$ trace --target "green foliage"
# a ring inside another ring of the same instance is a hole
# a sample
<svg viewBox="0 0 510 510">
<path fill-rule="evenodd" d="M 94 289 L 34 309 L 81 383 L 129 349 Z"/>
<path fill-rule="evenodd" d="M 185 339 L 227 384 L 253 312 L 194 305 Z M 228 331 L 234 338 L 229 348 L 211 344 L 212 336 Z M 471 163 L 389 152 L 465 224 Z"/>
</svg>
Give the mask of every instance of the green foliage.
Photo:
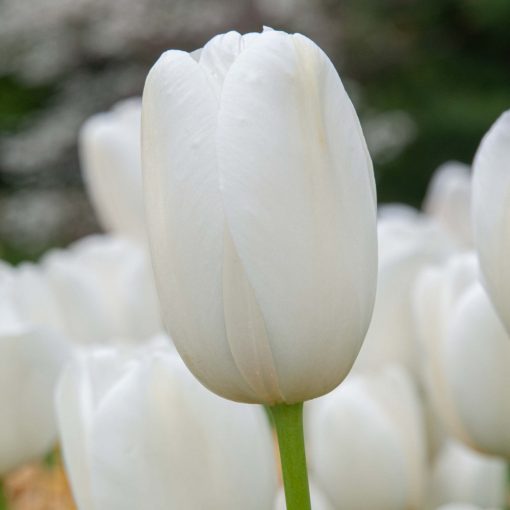
<svg viewBox="0 0 510 510">
<path fill-rule="evenodd" d="M 53 91 L 52 86 L 27 86 L 12 76 L 0 76 L 0 134 L 15 131 L 23 127 L 24 123 L 35 113 L 39 111 L 47 105 L 51 98 Z"/>
<path fill-rule="evenodd" d="M 7 503 L 4 495 L 2 482 L 0 480 L 0 510 L 7 510 Z"/>
<path fill-rule="evenodd" d="M 361 84 L 363 95 L 363 108 L 368 111 L 403 110 L 409 113 L 417 124 L 418 133 L 416 138 L 396 160 L 376 166 L 379 199 L 383 202 L 401 201 L 419 205 L 431 174 L 442 162 L 453 159 L 470 163 L 482 136 L 503 110 L 510 108 L 510 67 L 508 63 L 510 4 L 507 0 L 431 0 L 424 2 L 417 0 L 338 0 L 329 4 L 339 18 L 344 31 L 344 70 Z"/>
</svg>

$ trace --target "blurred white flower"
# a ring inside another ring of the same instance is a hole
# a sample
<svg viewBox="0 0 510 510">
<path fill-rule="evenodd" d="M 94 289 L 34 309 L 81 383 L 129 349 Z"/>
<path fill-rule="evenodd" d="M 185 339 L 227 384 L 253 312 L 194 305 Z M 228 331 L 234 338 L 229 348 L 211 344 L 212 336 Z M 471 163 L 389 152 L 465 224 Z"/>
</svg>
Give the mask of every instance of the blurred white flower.
<svg viewBox="0 0 510 510">
<path fill-rule="evenodd" d="M 452 396 L 459 419 L 467 435 L 467 443 L 480 451 L 510 459 L 510 339 L 491 302 L 480 284 L 475 283 L 466 291 L 453 311 L 451 315 L 445 352 L 445 377 Z"/>
<path fill-rule="evenodd" d="M 409 207 L 392 205 L 388 208 L 383 206 L 378 223 L 378 244 L 379 252 L 377 293 L 373 316 L 369 329 L 359 355 L 354 366 L 354 370 L 370 370 L 379 368 L 386 364 L 396 363 L 404 365 L 413 373 L 417 373 L 420 361 L 417 345 L 415 325 L 413 320 L 411 294 L 417 275 L 428 264 L 441 261 L 451 254 L 454 248 L 448 237 L 437 225 L 424 215 Z"/>
<path fill-rule="evenodd" d="M 135 241 L 146 243 L 146 237 L 142 185 L 140 125 L 141 121 L 141 98 L 133 98 L 116 104 L 111 111 L 94 115 L 86 121 L 80 132 L 80 153 L 81 165 L 87 189 L 101 223 L 106 230 L 125 236 Z"/>
<path fill-rule="evenodd" d="M 445 229 L 461 248 L 468 248 L 472 246 L 473 242 L 471 216 L 471 182 L 470 167 L 462 163 L 452 161 L 442 164 L 434 173 L 428 187 L 423 206 L 424 212 L 437 221 Z"/>
<path fill-rule="evenodd" d="M 501 115 L 484 137 L 476 154 L 473 166 L 473 223 L 475 243 L 484 277 L 484 283 L 498 313 L 510 334 L 510 175 L 510 110 Z"/>
<path fill-rule="evenodd" d="M 81 240 L 65 250 L 53 250 L 46 255 L 38 265 L 21 265 L 19 272 L 39 271 L 54 303 L 55 313 L 59 319 L 56 325 L 73 343 L 106 343 L 117 339 L 137 341 L 148 338 L 161 331 L 159 308 L 149 261 L 143 248 L 124 239 L 106 236 L 92 236 Z M 28 295 L 24 294 L 19 298 L 26 301 Z"/>
<path fill-rule="evenodd" d="M 420 375 L 425 386 L 427 404 L 431 413 L 430 424 L 435 430 L 429 430 L 430 434 L 444 435 L 445 428 L 451 433 L 467 441 L 467 435 L 457 415 L 451 391 L 446 381 L 445 351 L 449 326 L 454 308 L 466 290 L 478 277 L 478 267 L 475 255 L 471 253 L 463 253 L 452 256 L 441 265 L 425 268 L 417 279 L 412 298 L 414 315 L 421 356 Z"/>
<path fill-rule="evenodd" d="M 506 463 L 503 459 L 482 455 L 453 440 L 448 440 L 444 445 L 433 463 L 429 491 L 430 508 L 435 508 L 440 505 L 454 502 L 479 505 L 484 508 L 489 507 L 504 507 L 506 496 L 506 482 L 507 468 Z"/>
<path fill-rule="evenodd" d="M 484 452 L 510 458 L 510 375 L 510 339 L 478 280 L 478 269 L 475 258 L 470 253 L 453 257 L 443 268 L 430 268 L 422 274 L 416 286 L 415 298 L 417 325 L 421 335 L 424 357 L 425 380 L 430 398 L 439 417 L 449 432 L 470 446 Z"/>
<path fill-rule="evenodd" d="M 363 129 L 367 140 L 367 144 L 371 155 L 376 162 L 383 163 L 392 160 L 399 156 L 404 149 L 415 139 L 417 132 L 417 127 L 416 123 L 409 113 L 398 110 L 394 110 L 371 115 L 363 120 Z"/>
<path fill-rule="evenodd" d="M 405 510 L 411 508 L 420 508 L 423 502 L 426 464 L 423 422 L 419 399 L 411 379 L 404 371 L 393 367 L 378 375 L 352 375 L 339 387 L 330 394 L 311 403 L 307 417 L 308 455 L 311 472 L 318 486 L 332 502 L 334 508 L 347 508 L 351 510 Z"/>
<path fill-rule="evenodd" d="M 0 428 L 0 477 L 27 462 L 41 457 L 50 451 L 57 439 L 57 432 L 53 408 L 54 387 L 62 366 L 70 354 L 66 342 L 55 333 L 41 327 L 36 327 L 19 315 L 12 302 L 7 281 L 10 277 L 6 268 L 1 268 L 0 273 L 0 407 L 1 411 Z"/>
<path fill-rule="evenodd" d="M 105 348 L 82 353 L 64 373 L 57 390 L 57 411 L 65 463 L 70 477 L 72 489 L 80 510 L 138 510 L 145 508 L 152 510 L 227 510 L 272 508 L 276 493 L 276 476 L 273 442 L 268 421 L 262 407 L 236 404 L 213 395 L 195 380 L 168 343 L 168 338 L 131 351 Z"/>
</svg>

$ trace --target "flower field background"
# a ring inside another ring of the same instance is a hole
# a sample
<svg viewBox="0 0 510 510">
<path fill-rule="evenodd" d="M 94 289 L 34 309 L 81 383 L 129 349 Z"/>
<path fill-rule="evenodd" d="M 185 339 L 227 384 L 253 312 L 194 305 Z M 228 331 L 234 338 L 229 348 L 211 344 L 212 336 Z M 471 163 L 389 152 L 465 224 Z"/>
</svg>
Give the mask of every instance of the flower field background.
<svg viewBox="0 0 510 510">
<path fill-rule="evenodd" d="M 50 246 L 62 246 L 99 228 L 85 196 L 78 167 L 76 144 L 77 131 L 87 116 L 109 108 L 116 100 L 140 94 L 147 71 L 164 48 L 177 47 L 190 50 L 200 46 L 214 34 L 233 28 L 243 32 L 260 29 L 263 24 L 307 34 L 326 50 L 340 70 L 360 115 L 375 164 L 379 201 L 396 201 L 419 205 L 431 174 L 438 165 L 450 159 L 470 163 L 482 134 L 510 102 L 510 67 L 508 63 L 510 4 L 507 0 L 390 0 L 383 2 L 376 0 L 244 0 L 233 3 L 229 0 L 198 1 L 122 0 L 111 2 L 92 0 L 41 0 L 36 3 L 6 0 L 0 4 L 0 220 L 0 255 L 11 262 L 36 258 Z"/>
</svg>

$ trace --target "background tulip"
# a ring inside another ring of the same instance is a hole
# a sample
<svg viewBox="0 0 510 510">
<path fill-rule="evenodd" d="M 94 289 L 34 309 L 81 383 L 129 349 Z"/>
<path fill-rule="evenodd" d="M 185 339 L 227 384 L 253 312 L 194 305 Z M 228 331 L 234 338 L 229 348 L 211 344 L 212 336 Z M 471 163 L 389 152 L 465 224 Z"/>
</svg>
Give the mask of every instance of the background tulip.
<svg viewBox="0 0 510 510">
<path fill-rule="evenodd" d="M 69 354 L 66 343 L 53 333 L 42 328 L 35 328 L 20 317 L 14 306 L 0 274 L 0 408 L 2 412 L 0 423 L 0 477 L 27 462 L 41 457 L 50 451 L 56 441 L 57 433 L 53 409 L 53 390 L 61 368 Z"/>
<path fill-rule="evenodd" d="M 127 240 L 105 236 L 94 236 L 83 239 L 65 250 L 52 250 L 38 264 L 24 263 L 12 271 L 11 294 L 23 317 L 35 324 L 57 332 L 74 344 L 106 343 L 118 339 L 136 341 L 152 336 L 162 330 L 158 303 L 148 259 L 143 248 Z"/>
<path fill-rule="evenodd" d="M 226 510 L 271 508 L 276 494 L 276 478 L 272 438 L 266 417 L 261 407 L 237 405 L 217 397 L 206 390 L 191 376 L 165 338 L 132 351 L 105 348 L 82 354 L 64 373 L 57 392 L 57 409 L 64 457 L 79 510 L 138 510 L 145 507 L 154 510 Z"/>
<path fill-rule="evenodd" d="M 475 255 L 470 252 L 453 256 L 441 265 L 425 268 L 418 277 L 413 293 L 415 326 L 419 338 L 421 366 L 420 374 L 426 393 L 427 406 L 430 410 L 429 423 L 430 440 L 440 442 L 445 430 L 467 442 L 470 440 L 458 415 L 452 392 L 447 380 L 446 353 L 445 355 L 449 327 L 454 309 L 466 291 L 478 278 L 478 266 Z M 432 449 L 436 448 L 438 444 L 432 444 Z"/>
<path fill-rule="evenodd" d="M 308 453 L 311 472 L 317 484 L 331 500 L 334 508 L 343 508 L 351 510 L 364 510 L 371 508 L 382 510 L 395 510 L 422 507 L 425 473 L 425 442 L 420 403 L 411 379 L 402 371 L 394 368 L 377 375 L 351 375 L 338 389 L 314 403 L 308 416 Z"/>
<path fill-rule="evenodd" d="M 161 329 L 159 306 L 156 296 L 150 264 L 142 247 L 123 239 L 97 236 L 87 238 L 73 245 L 70 250 L 52 252 L 45 257 L 41 265 L 56 296 L 61 310 L 66 320 L 67 331 L 72 339 L 85 343 L 104 343 L 116 338 L 138 341 L 158 333 Z"/>
<path fill-rule="evenodd" d="M 479 505 L 483 508 L 492 507 L 505 507 L 507 470 L 505 461 L 499 458 L 481 455 L 474 451 L 453 440 L 448 440 L 439 453 L 433 464 L 429 489 L 430 508 L 435 508 L 440 505 L 454 502 Z"/>
<path fill-rule="evenodd" d="M 80 160 L 86 186 L 102 226 L 107 230 L 127 237 L 135 241 L 146 242 L 142 186 L 140 135 L 141 113 L 141 98 L 132 98 L 116 104 L 111 111 L 94 115 L 82 127 L 79 138 Z"/>
<path fill-rule="evenodd" d="M 473 223 L 476 247 L 480 261 L 480 265 L 485 279 L 484 284 L 503 322 L 510 334 L 510 256 L 510 193 L 510 111 L 506 111 L 496 122 L 485 136 L 477 152 L 473 165 Z"/>
<path fill-rule="evenodd" d="M 371 316 L 376 281 L 376 200 L 372 166 L 356 113 L 330 60 L 313 42 L 301 35 L 267 30 L 260 34 L 227 33 L 211 39 L 198 54 L 172 50 L 163 54 L 148 75 L 143 95 L 143 162 L 147 219 L 155 272 L 165 323 L 183 359 L 198 379 L 217 394 L 238 401 L 267 403 L 296 403 L 329 392 L 345 378 L 361 346 Z"/>
<path fill-rule="evenodd" d="M 448 337 L 445 352 L 445 377 L 452 394 L 458 415 L 468 436 L 468 443 L 481 451 L 510 459 L 510 372 L 510 340 L 504 327 L 480 284 L 474 283 L 465 293 L 453 312 L 448 332 Z"/>
<path fill-rule="evenodd" d="M 354 369 L 360 371 L 377 369 L 386 364 L 401 364 L 416 374 L 421 362 L 418 349 L 415 324 L 413 320 L 411 294 L 418 274 L 426 265 L 444 260 L 453 251 L 453 245 L 446 234 L 434 223 L 424 215 L 411 208 L 402 206 L 382 207 L 378 228 L 379 259 L 377 293 L 373 316 L 368 332 L 359 355 L 355 363 Z"/>
<path fill-rule="evenodd" d="M 437 221 L 458 244 L 461 249 L 471 247 L 473 242 L 471 218 L 471 178 L 469 166 L 459 162 L 451 161 L 443 164 L 436 170 L 429 184 L 423 206 L 424 212 Z"/>
</svg>

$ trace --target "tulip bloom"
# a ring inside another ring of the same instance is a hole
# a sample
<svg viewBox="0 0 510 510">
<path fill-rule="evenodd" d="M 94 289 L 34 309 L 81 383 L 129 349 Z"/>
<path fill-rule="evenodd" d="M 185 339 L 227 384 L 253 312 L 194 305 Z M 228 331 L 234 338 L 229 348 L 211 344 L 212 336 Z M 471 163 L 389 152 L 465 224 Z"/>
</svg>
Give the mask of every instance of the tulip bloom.
<svg viewBox="0 0 510 510">
<path fill-rule="evenodd" d="M 385 372 L 369 376 L 353 374 L 335 391 L 311 404 L 307 422 L 310 470 L 317 484 L 331 501 L 334 508 L 343 508 L 351 510 L 402 510 L 422 507 L 424 494 L 425 460 L 425 442 L 422 413 L 418 396 L 411 380 L 404 371 L 389 367 Z"/>
<path fill-rule="evenodd" d="M 55 311 L 56 320 L 53 327 L 75 344 L 94 344 L 107 343 L 114 340 L 135 341 L 148 338 L 161 331 L 161 323 L 158 303 L 148 259 L 144 250 L 128 240 L 106 236 L 91 236 L 76 243 L 66 250 L 55 250 L 48 253 L 38 265 L 26 265 L 25 272 L 38 272 Z M 26 286 L 24 295 L 31 290 Z M 35 302 L 31 309 L 37 309 Z"/>
<path fill-rule="evenodd" d="M 1 411 L 0 428 L 0 477 L 25 463 L 41 457 L 50 451 L 57 438 L 57 432 L 53 408 L 53 400 L 54 388 L 62 366 L 69 355 L 68 348 L 62 338 L 47 329 L 38 327 L 26 320 L 15 305 L 8 280 L 12 277 L 0 267 L 0 407 Z M 40 308 L 44 308 L 44 303 L 39 303 Z"/>
<path fill-rule="evenodd" d="M 452 161 L 443 164 L 436 170 L 429 184 L 423 206 L 424 212 L 439 223 L 458 244 L 460 248 L 472 247 L 471 202 L 471 178 L 469 166 L 459 162 Z"/>
<path fill-rule="evenodd" d="M 108 231 L 122 235 L 138 242 L 146 242 L 142 186 L 140 131 L 141 115 L 141 98 L 133 98 L 116 104 L 111 111 L 94 115 L 88 119 L 81 129 L 79 138 L 80 160 L 86 187 L 101 224 Z"/>
<path fill-rule="evenodd" d="M 415 325 L 412 316 L 412 303 L 411 296 L 415 282 L 419 273 L 426 265 L 442 261 L 451 254 L 454 247 L 447 234 L 425 215 L 409 207 L 401 206 L 386 206 L 380 209 L 381 213 L 378 223 L 378 237 L 379 259 L 377 293 L 372 320 L 362 348 L 354 366 L 354 370 L 361 371 L 377 369 L 386 364 L 402 364 L 414 374 L 418 373 L 421 362 Z"/>
<path fill-rule="evenodd" d="M 154 269 L 165 322 L 184 361 L 199 380 L 215 393 L 235 401 L 270 404 L 301 402 L 329 392 L 346 377 L 359 351 L 372 314 L 376 280 L 376 198 L 372 165 L 356 113 L 330 60 L 313 42 L 301 35 L 267 30 L 262 33 L 243 35 L 232 32 L 212 38 L 200 52 L 169 51 L 163 54 L 148 75 L 143 96 L 142 151 L 147 219 Z"/>
<path fill-rule="evenodd" d="M 476 283 L 465 292 L 452 314 L 445 353 L 445 377 L 453 398 L 459 418 L 467 435 L 467 443 L 480 451 L 510 459 L 510 370 L 510 338 L 481 285 Z"/>
<path fill-rule="evenodd" d="M 58 387 L 56 402 L 64 458 L 77 504 L 80 510 L 138 510 L 145 508 L 152 510 L 254 510 L 271 508 L 276 494 L 276 478 L 271 431 L 262 407 L 241 406 L 217 397 L 206 390 L 192 377 L 166 339 L 160 339 L 134 350 L 102 348 L 82 353 L 64 373 Z"/>
<path fill-rule="evenodd" d="M 418 283 L 415 296 L 418 328 L 422 333 L 427 386 L 431 399 L 439 416 L 450 433 L 473 448 L 485 453 L 510 458 L 510 400 L 507 389 L 510 385 L 510 373 L 507 369 L 510 362 L 510 341 L 503 325 L 479 282 L 476 260 L 471 254 L 454 257 L 444 267 L 425 271 Z"/>
<path fill-rule="evenodd" d="M 458 502 L 479 505 L 484 508 L 490 507 L 501 508 L 505 507 L 506 491 L 506 464 L 503 459 L 482 455 L 453 440 L 448 440 L 439 453 L 433 464 L 429 489 L 431 509 L 443 504 Z"/>
<path fill-rule="evenodd" d="M 510 172 L 510 111 L 506 111 L 496 122 L 485 136 L 477 152 L 473 165 L 473 222 L 475 243 L 484 277 L 484 284 L 503 322 L 510 334 Z"/>
<path fill-rule="evenodd" d="M 426 390 L 426 397 L 431 411 L 432 425 L 438 425 L 442 432 L 446 429 L 450 433 L 468 443 L 468 436 L 458 416 L 452 393 L 446 378 L 446 362 L 445 351 L 450 323 L 454 309 L 466 291 L 478 278 L 478 266 L 475 255 L 471 252 L 453 256 L 440 266 L 430 267 L 424 269 L 417 280 L 413 293 L 413 302 L 415 325 L 418 336 L 422 361 L 420 374 Z"/>
</svg>

